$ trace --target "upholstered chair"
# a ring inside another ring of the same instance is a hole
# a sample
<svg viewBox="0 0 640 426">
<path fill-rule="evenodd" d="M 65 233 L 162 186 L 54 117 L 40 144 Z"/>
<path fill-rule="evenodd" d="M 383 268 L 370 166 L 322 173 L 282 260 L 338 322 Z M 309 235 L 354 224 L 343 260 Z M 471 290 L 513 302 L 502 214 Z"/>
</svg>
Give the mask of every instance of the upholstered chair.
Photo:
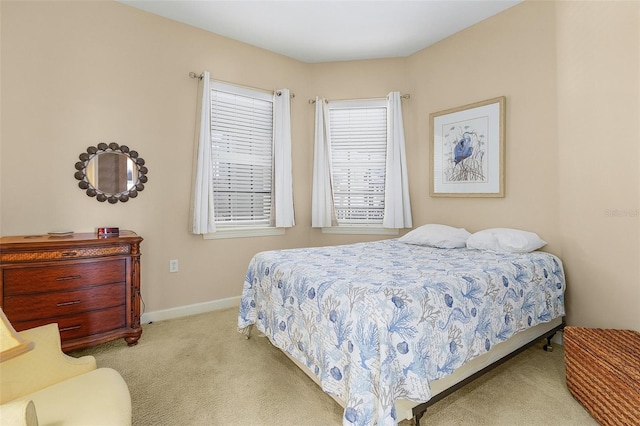
<svg viewBox="0 0 640 426">
<path fill-rule="evenodd" d="M 94 356 L 75 358 L 64 354 L 61 349 L 60 335 L 57 324 L 50 324 L 16 333 L 0 309 L 0 337 L 2 341 L 0 348 L 0 425 L 38 425 L 42 426 L 131 425 L 131 400 L 128 386 L 118 372 L 109 368 L 97 368 Z"/>
</svg>

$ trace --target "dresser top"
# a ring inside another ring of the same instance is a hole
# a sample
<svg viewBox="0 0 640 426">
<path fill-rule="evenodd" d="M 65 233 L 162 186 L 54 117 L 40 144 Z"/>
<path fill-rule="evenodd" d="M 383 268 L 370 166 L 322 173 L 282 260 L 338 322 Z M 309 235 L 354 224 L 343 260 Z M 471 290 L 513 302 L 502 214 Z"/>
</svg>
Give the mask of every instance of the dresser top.
<svg viewBox="0 0 640 426">
<path fill-rule="evenodd" d="M 10 236 L 0 237 L 0 245 L 5 249 L 10 247 L 17 248 L 23 245 L 43 245 L 92 244 L 104 244 L 121 242 L 124 240 L 143 240 L 135 232 L 126 230 L 120 230 L 119 235 L 106 237 L 100 236 L 96 233 L 74 233 L 62 235 L 40 234 L 36 235 L 14 236 Z"/>
</svg>

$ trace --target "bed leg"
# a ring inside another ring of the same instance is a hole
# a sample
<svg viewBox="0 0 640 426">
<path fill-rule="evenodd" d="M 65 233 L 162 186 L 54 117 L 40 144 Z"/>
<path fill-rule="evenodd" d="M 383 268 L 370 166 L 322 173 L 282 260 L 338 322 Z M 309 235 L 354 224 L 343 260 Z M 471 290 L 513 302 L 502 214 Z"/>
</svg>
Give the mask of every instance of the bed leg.
<svg viewBox="0 0 640 426">
<path fill-rule="evenodd" d="M 239 330 L 241 334 L 246 338 L 244 339 L 249 339 L 251 335 L 251 332 L 253 325 L 249 325 L 249 326 L 243 328 Z"/>
<path fill-rule="evenodd" d="M 544 350 L 548 352 L 553 352 L 553 346 L 551 345 L 551 341 L 555 333 L 551 335 L 546 337 L 547 341 L 547 342 L 543 347 Z"/>
<path fill-rule="evenodd" d="M 420 426 L 420 421 L 426 412 L 426 409 L 423 410 L 416 413 L 415 413 L 413 418 L 414 426 Z"/>
</svg>

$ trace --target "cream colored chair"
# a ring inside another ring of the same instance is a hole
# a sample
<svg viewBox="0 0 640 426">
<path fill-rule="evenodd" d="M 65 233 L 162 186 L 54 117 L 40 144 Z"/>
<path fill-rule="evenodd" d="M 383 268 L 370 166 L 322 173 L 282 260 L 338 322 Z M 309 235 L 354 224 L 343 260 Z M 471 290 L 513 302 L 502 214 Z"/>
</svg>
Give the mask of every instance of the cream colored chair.
<svg viewBox="0 0 640 426">
<path fill-rule="evenodd" d="M 3 341 L 0 368 L 0 425 L 5 426 L 23 425 L 58 426 L 66 426 L 131 425 L 131 400 L 129 390 L 125 382 L 118 372 L 109 368 L 97 368 L 94 356 L 70 357 L 62 352 L 59 332 L 57 324 L 49 324 L 17 333 L 17 339 L 23 347 L 31 341 L 36 345 L 30 351 L 16 354 L 14 349 L 4 347 L 9 340 L 5 330 L 0 335 Z M 0 315 L 6 324 L 2 326 L 15 332 L 0 309 Z M 6 355 L 12 352 L 10 359 Z"/>
</svg>

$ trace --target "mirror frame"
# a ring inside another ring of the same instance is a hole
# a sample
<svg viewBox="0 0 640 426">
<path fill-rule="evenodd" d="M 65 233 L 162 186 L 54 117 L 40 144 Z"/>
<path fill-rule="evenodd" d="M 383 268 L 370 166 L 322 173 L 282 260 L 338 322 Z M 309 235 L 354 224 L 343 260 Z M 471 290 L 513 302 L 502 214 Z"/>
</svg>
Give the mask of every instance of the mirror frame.
<svg viewBox="0 0 640 426">
<path fill-rule="evenodd" d="M 144 159 L 140 157 L 137 151 L 131 150 L 125 145 L 120 145 L 113 142 L 108 144 L 104 143 L 100 143 L 96 146 L 89 146 L 85 152 L 79 155 L 80 161 L 75 163 L 75 167 L 76 171 L 74 177 L 79 181 L 78 186 L 85 191 L 89 197 L 96 197 L 97 201 L 101 202 L 108 201 L 111 205 L 119 202 L 126 202 L 131 198 L 136 198 L 139 192 L 144 190 L 144 185 L 148 180 L 147 176 L 148 171 Z M 89 181 L 86 174 L 87 167 L 91 160 L 104 153 L 113 153 L 125 155 L 135 164 L 138 171 L 138 175 L 132 188 L 116 194 L 106 193 L 93 186 Z"/>
</svg>

